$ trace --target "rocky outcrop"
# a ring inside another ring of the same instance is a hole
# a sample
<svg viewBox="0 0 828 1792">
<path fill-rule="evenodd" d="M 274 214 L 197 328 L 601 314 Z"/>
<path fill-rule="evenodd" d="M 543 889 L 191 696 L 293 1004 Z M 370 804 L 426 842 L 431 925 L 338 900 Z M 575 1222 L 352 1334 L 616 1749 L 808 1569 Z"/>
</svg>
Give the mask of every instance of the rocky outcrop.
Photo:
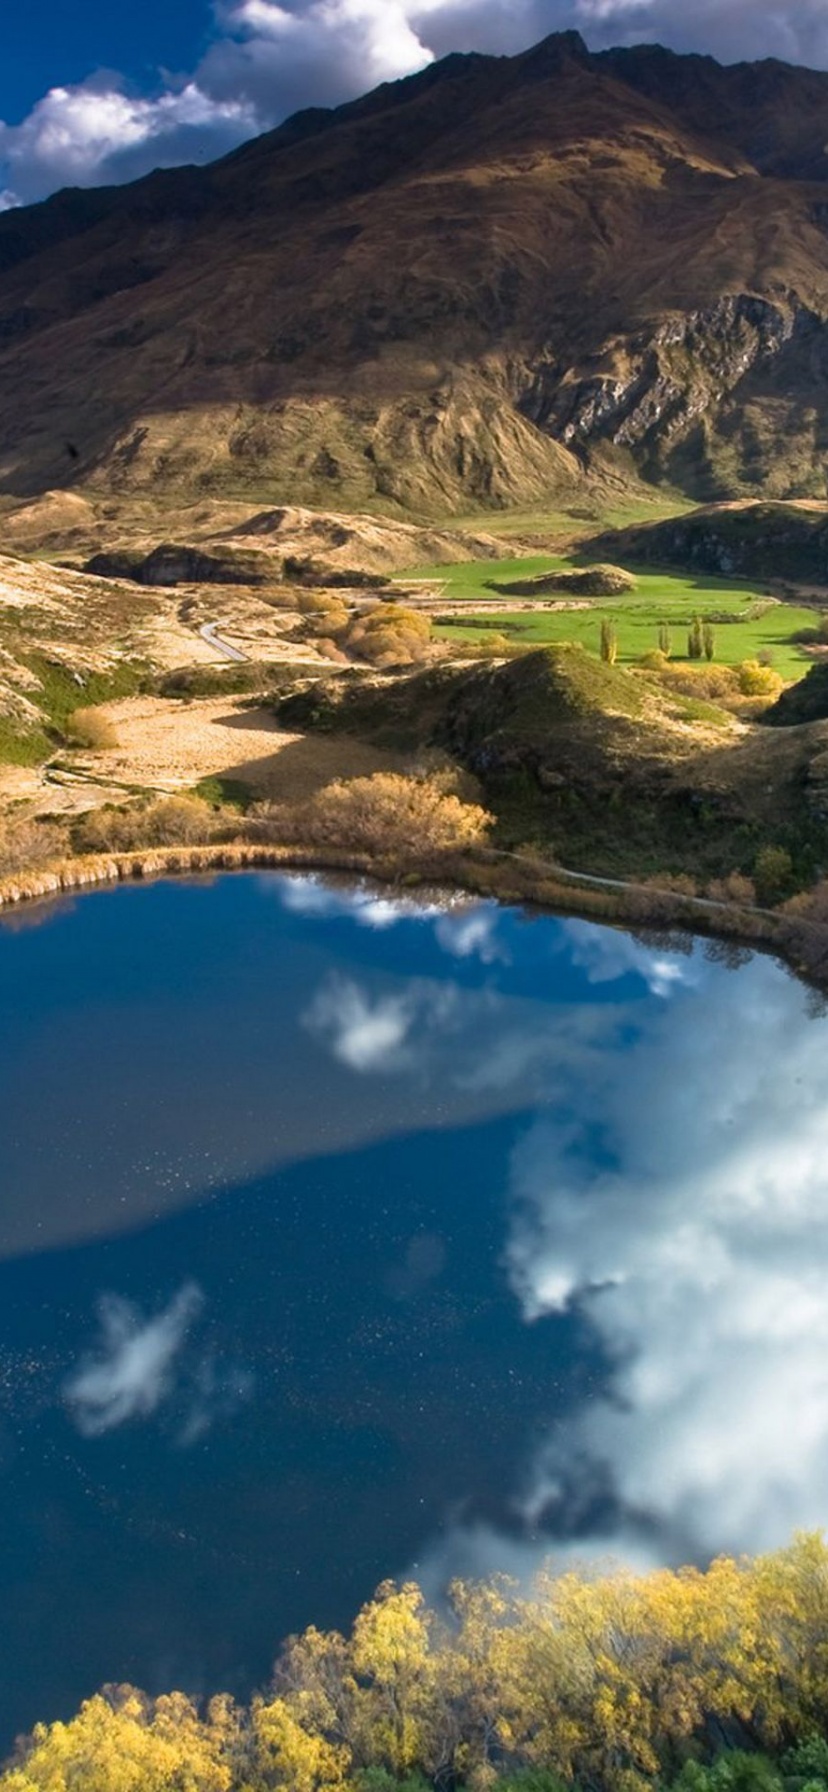
<svg viewBox="0 0 828 1792">
<path fill-rule="evenodd" d="M 127 578 L 145 586 L 172 587 L 182 584 L 223 584 L 262 587 L 276 582 L 279 574 L 278 562 L 266 554 L 225 549 L 209 553 L 200 548 L 162 543 L 146 555 L 127 551 L 96 554 L 82 568 L 86 573 L 109 578 Z"/>
<path fill-rule="evenodd" d="M 709 308 L 668 317 L 649 330 L 601 344 L 594 358 L 601 366 L 599 373 L 577 366 L 558 376 L 541 366 L 522 404 L 530 416 L 571 450 L 582 453 L 604 445 L 629 452 L 644 475 L 655 480 L 673 478 L 701 492 L 706 484 L 722 495 L 757 483 L 757 415 L 776 389 L 785 394 L 789 413 L 798 411 L 797 434 L 808 436 L 810 466 L 802 484 L 825 489 L 820 421 L 813 409 L 810 376 L 828 374 L 828 324 L 791 292 L 773 301 L 745 293 L 725 295 Z"/>
</svg>

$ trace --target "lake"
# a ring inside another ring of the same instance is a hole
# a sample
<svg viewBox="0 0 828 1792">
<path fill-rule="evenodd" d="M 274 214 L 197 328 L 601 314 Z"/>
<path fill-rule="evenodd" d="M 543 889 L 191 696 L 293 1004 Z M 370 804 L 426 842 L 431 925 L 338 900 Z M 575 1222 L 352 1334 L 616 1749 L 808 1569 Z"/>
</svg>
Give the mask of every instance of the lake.
<svg viewBox="0 0 828 1792">
<path fill-rule="evenodd" d="M 17 915 L 0 927 L 0 1188 L 0 1595 L 0 1748 L 36 1719 L 64 1716 L 103 1681 L 246 1694 L 265 1679 L 281 1638 L 304 1624 L 346 1625 L 383 1577 L 413 1574 L 434 1598 L 453 1573 L 531 1572 L 544 1556 L 612 1554 L 642 1564 L 772 1547 L 825 1520 L 828 1453 L 828 1024 L 820 1004 L 773 959 L 458 900 L 395 901 L 383 893 L 308 877 L 249 875 L 117 889 Z"/>
</svg>

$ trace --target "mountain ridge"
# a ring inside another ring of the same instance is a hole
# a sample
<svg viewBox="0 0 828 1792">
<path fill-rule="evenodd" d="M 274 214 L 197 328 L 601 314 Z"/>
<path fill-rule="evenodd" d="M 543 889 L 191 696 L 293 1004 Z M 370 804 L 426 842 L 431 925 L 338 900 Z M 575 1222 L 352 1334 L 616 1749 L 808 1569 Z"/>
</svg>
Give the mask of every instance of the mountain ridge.
<svg viewBox="0 0 828 1792">
<path fill-rule="evenodd" d="M 648 46 L 592 54 L 573 32 L 551 37 L 518 57 L 454 56 L 332 111 L 306 111 L 207 168 L 159 171 L 128 187 L 61 192 L 39 206 L 0 215 L 0 489 L 22 498 L 62 485 L 108 491 L 169 491 L 436 515 L 577 497 L 592 482 L 667 481 L 704 500 L 753 494 L 825 497 L 827 444 L 819 396 L 828 397 L 828 75 L 771 62 L 729 66 Z"/>
</svg>

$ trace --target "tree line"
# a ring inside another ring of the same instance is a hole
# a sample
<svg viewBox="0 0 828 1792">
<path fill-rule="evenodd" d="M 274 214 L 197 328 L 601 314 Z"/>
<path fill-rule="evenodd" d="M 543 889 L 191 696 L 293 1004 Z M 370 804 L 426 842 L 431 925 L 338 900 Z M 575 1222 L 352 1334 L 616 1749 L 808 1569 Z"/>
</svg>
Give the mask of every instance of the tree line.
<svg viewBox="0 0 828 1792">
<path fill-rule="evenodd" d="M 429 1609 L 418 1585 L 385 1583 L 358 1615 L 349 1636 L 312 1627 L 284 1645 L 270 1686 L 246 1708 L 221 1695 L 202 1708 L 180 1693 L 152 1700 L 130 1687 L 110 1688 L 89 1700 L 71 1722 L 38 1726 L 0 1776 L 0 1792 L 384 1792 L 469 1789 L 473 1792 L 646 1792 L 669 1786 L 680 1792 L 827 1792 L 828 1777 L 828 1547 L 820 1535 L 802 1535 L 783 1551 L 753 1559 L 721 1558 L 707 1570 L 555 1574 L 552 1564 L 527 1593 L 505 1579 L 453 1585 L 444 1612 Z"/>
</svg>

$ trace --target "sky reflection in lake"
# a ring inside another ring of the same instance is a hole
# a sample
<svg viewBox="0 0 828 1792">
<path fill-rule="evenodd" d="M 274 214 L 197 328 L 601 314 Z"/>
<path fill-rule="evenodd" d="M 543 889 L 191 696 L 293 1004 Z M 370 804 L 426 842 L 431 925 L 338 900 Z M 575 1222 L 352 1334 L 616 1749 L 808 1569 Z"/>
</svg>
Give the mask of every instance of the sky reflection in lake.
<svg viewBox="0 0 828 1792">
<path fill-rule="evenodd" d="M 6 1635 L 0 1673 L 2 1733 L 70 1707 L 103 1678 L 249 1691 L 282 1635 L 305 1622 L 345 1623 L 381 1577 L 414 1567 L 431 1588 L 457 1569 L 529 1571 L 543 1554 L 612 1550 L 638 1562 L 773 1546 L 797 1526 L 823 1523 L 828 1475 L 828 1099 L 825 1021 L 793 978 L 765 957 L 730 967 L 716 951 L 474 904 L 408 903 L 307 878 L 247 877 L 96 894 L 24 931 L 0 929 L 0 1187 L 0 1486 L 5 1500 L 0 1575 Z"/>
</svg>

